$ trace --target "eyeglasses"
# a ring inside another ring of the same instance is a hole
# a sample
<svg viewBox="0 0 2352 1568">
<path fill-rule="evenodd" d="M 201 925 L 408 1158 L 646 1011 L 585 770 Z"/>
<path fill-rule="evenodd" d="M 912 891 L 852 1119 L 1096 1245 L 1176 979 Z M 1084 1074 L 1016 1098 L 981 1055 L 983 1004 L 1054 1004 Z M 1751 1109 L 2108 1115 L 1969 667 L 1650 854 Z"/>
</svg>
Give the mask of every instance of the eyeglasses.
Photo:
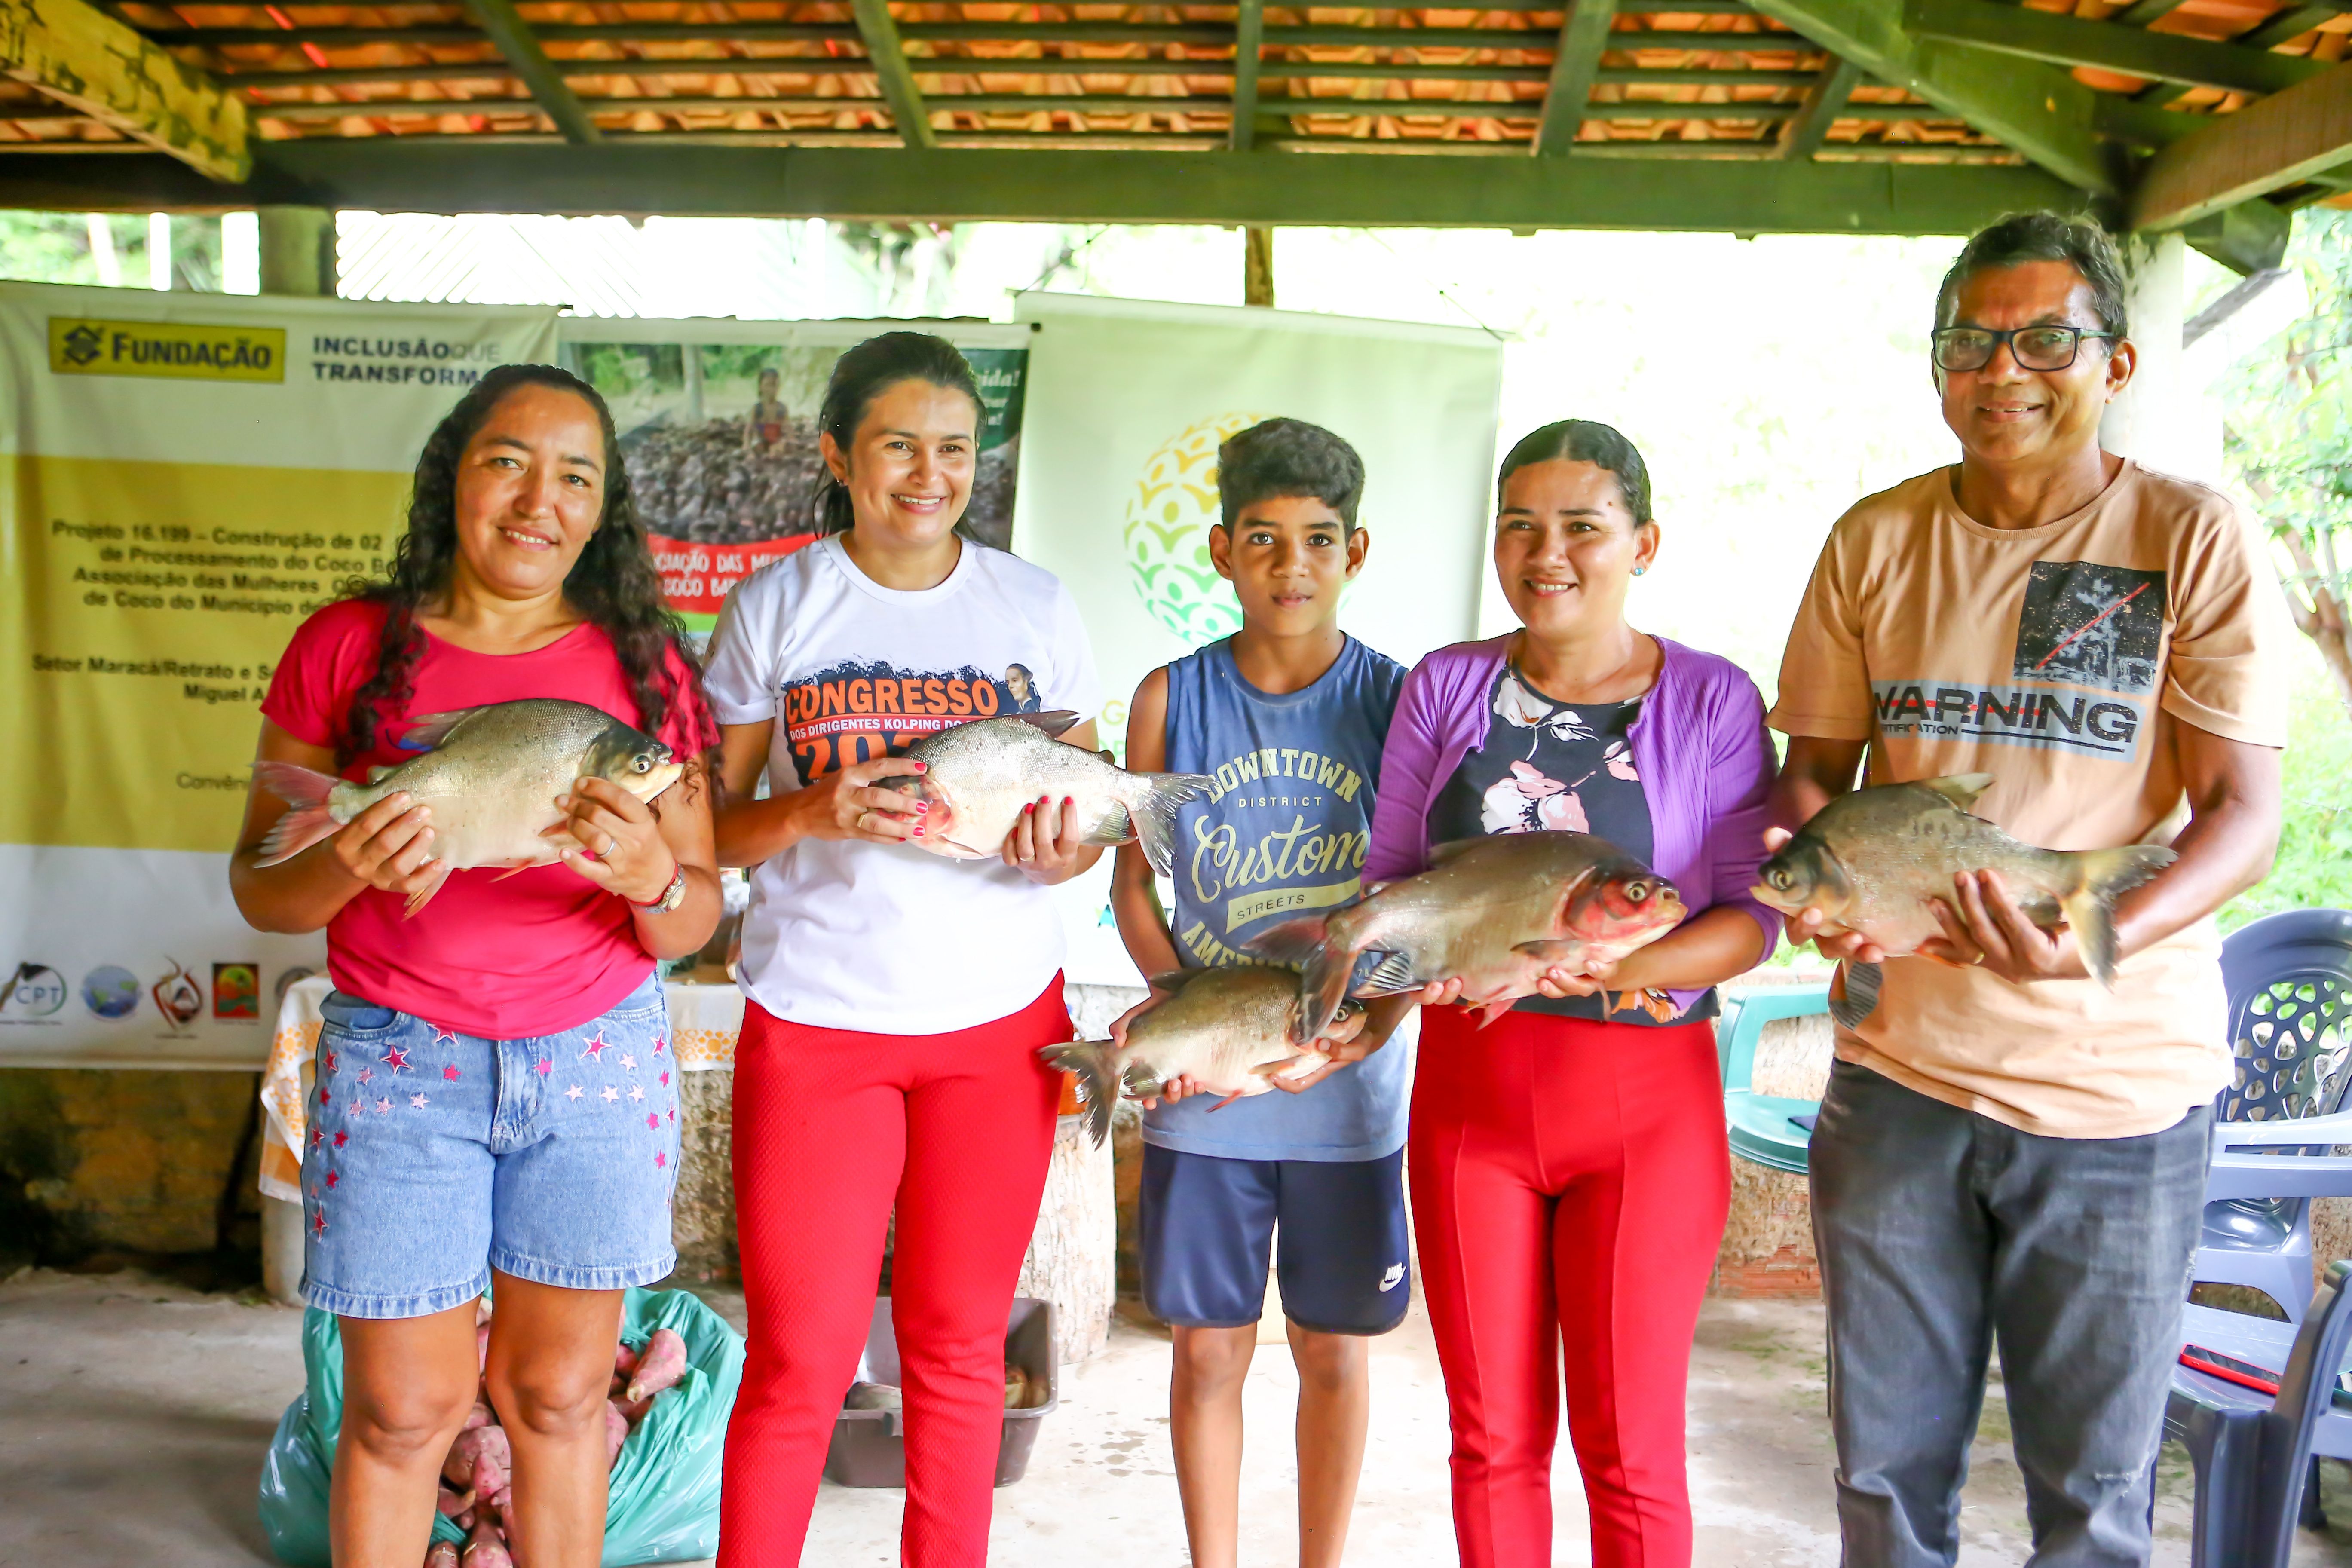
<svg viewBox="0 0 2352 1568">
<path fill-rule="evenodd" d="M 1969 325 L 1938 329 L 1931 334 L 1935 364 L 1948 372 L 1969 372 L 1981 369 L 1990 363 L 1997 347 L 2006 342 L 2018 366 L 2032 371 L 2056 371 L 2069 368 L 2077 357 L 2081 342 L 2084 338 L 2115 340 L 2122 334 L 2060 325 L 2038 325 L 2000 331 Z"/>
</svg>

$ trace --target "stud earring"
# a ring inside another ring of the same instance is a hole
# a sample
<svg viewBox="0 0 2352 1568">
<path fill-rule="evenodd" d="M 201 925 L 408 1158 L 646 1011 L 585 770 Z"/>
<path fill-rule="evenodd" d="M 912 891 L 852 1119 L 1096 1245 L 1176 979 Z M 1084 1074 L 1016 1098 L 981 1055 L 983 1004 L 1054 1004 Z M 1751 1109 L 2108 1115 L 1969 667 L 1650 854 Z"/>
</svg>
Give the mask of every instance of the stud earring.
<svg viewBox="0 0 2352 1568">
<path fill-rule="evenodd" d="M 1637 566 L 1633 569 L 1633 575 L 1637 577 L 1642 575 L 1646 572 L 1646 567 L 1643 566 Z"/>
</svg>

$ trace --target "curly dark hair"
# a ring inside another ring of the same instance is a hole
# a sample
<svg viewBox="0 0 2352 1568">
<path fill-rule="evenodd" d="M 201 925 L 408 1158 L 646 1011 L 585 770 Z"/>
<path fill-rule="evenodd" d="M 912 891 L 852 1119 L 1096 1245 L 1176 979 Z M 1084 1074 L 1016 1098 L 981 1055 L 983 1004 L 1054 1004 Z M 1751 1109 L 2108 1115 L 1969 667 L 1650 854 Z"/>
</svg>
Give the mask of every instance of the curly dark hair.
<svg viewBox="0 0 2352 1568">
<path fill-rule="evenodd" d="M 843 353 L 835 363 L 818 415 L 818 426 L 845 456 L 851 452 L 858 426 L 881 394 L 902 381 L 918 380 L 969 396 L 975 407 L 975 438 L 986 408 L 972 369 L 961 352 L 941 337 L 901 330 L 866 339 Z M 855 525 L 854 505 L 846 489 L 827 471 L 822 474 L 816 501 L 817 531 L 827 535 L 848 532 Z M 961 516 L 953 526 L 957 535 L 978 541 Z"/>
<path fill-rule="evenodd" d="M 1252 426 L 1227 438 L 1219 447 L 1217 475 L 1223 527 L 1231 530 L 1242 510 L 1260 500 L 1303 496 L 1321 501 L 1340 517 L 1345 531 L 1353 532 L 1365 480 L 1362 460 L 1351 445 L 1333 432 L 1303 420 L 1275 417 Z"/>
<path fill-rule="evenodd" d="M 1568 419 L 1539 427 L 1517 442 L 1501 462 L 1496 481 L 1497 498 L 1510 476 L 1520 468 L 1552 460 L 1588 462 L 1615 476 L 1623 502 L 1638 525 L 1653 522 L 1650 477 L 1639 449 L 1615 427 L 1597 421 Z"/>
<path fill-rule="evenodd" d="M 458 550 L 456 500 L 457 468 L 464 451 L 499 403 L 520 387 L 543 386 L 575 395 L 593 408 L 602 431 L 606 468 L 604 508 L 597 528 L 564 581 L 565 597 L 577 611 L 608 635 L 635 698 L 639 729 L 656 734 L 676 704 L 691 690 L 699 720 L 683 752 L 705 752 L 718 742 L 701 691 L 700 665 L 680 620 L 663 602 L 659 576 L 639 519 L 609 406 L 591 385 L 563 369 L 543 363 L 502 364 L 482 375 L 433 430 L 417 458 L 405 531 L 398 541 L 385 580 L 353 578 L 341 584 L 341 596 L 385 606 L 376 670 L 353 696 L 336 744 L 340 766 L 374 748 L 381 722 L 404 713 L 414 694 L 414 669 L 425 647 L 418 614 L 446 591 Z M 682 680 L 668 669 L 665 655 L 675 650 L 687 671 Z"/>
</svg>

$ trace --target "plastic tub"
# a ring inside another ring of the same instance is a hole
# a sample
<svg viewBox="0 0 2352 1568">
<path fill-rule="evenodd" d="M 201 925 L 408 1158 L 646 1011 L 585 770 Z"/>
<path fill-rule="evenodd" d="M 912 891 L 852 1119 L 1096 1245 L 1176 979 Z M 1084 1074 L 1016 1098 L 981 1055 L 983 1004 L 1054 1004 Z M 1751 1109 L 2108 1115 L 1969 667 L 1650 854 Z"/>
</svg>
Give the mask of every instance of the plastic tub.
<svg viewBox="0 0 2352 1568">
<path fill-rule="evenodd" d="M 994 1483 L 999 1488 L 1018 1481 L 1024 1472 L 1041 1420 L 1058 1404 L 1058 1368 L 1055 1356 L 1055 1310 L 1051 1301 L 1015 1297 L 1008 1313 L 1004 1354 L 1006 1365 L 1020 1368 L 1046 1391 L 1043 1404 L 1004 1413 Z M 843 1410 L 838 1414 L 823 1473 L 837 1485 L 856 1488 L 904 1487 L 903 1410 Z M 877 1298 L 856 1381 L 900 1385 L 901 1373 L 891 1314 L 891 1297 Z"/>
</svg>

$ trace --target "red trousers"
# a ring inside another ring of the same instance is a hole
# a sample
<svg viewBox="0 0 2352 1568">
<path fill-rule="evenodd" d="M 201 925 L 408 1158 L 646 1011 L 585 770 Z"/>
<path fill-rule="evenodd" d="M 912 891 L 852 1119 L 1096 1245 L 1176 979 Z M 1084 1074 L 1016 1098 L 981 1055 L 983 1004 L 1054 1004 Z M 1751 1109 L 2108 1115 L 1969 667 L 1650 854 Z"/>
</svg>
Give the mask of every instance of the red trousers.
<svg viewBox="0 0 2352 1568">
<path fill-rule="evenodd" d="M 746 1365 L 726 1440 L 719 1556 L 720 1568 L 787 1568 L 799 1563 L 830 1436 L 864 1346 L 895 1203 L 892 1307 L 902 1366 L 907 1483 L 901 1560 L 915 1568 L 984 1568 L 1003 1408 L 1003 1342 L 1010 1300 L 1034 1227 L 1050 1156 L 1061 1078 L 1039 1060 L 1039 1047 L 1072 1038 L 1060 975 L 1020 1013 L 968 1030 L 913 1037 L 795 1026 L 750 1004 L 734 1065 L 733 1176 L 749 1331 Z"/>
<path fill-rule="evenodd" d="M 1693 1331 L 1728 1210 L 1728 1153 L 1712 1026 L 1705 1021 L 1657 1029 L 1515 1011 L 1482 1031 L 1466 1012 L 1425 1009 L 1409 1132 L 1409 1177 L 1422 1276 L 1450 1405 L 1454 1510 L 1461 1563 L 1467 1568 L 1547 1568 L 1553 1562 L 1550 1474 L 1560 1403 L 1555 1366 L 1564 1368 L 1570 1435 L 1589 1499 L 1594 1568 L 1688 1568 L 1693 1546 L 1685 1456 L 1685 1395 Z"/>
</svg>

